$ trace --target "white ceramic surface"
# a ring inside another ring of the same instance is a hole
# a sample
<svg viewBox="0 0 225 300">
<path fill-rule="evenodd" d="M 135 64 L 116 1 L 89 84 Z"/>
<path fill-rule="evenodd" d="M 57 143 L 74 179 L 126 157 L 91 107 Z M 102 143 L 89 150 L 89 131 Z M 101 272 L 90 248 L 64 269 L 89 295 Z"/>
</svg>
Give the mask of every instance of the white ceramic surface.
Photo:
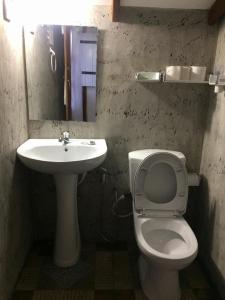
<svg viewBox="0 0 225 300">
<path fill-rule="evenodd" d="M 56 230 L 55 243 L 54 260 L 56 265 L 62 267 L 66 267 L 73 266 L 78 261 L 81 247 L 80 240 L 80 236 L 78 219 L 77 200 L 77 181 L 78 175 L 68 174 L 55 174 L 54 178 L 56 186 L 57 198 L 57 215 Z"/>
<path fill-rule="evenodd" d="M 183 217 L 177 218 L 140 218 L 134 210 L 134 216 L 136 240 L 141 251 L 141 255 L 139 261 L 139 269 L 141 285 L 145 294 L 149 300 L 180 300 L 179 271 L 180 270 L 186 267 L 197 257 L 198 245 L 195 235 L 188 224 Z"/>
<path fill-rule="evenodd" d="M 151 200 L 145 192 L 146 203 L 138 213 L 135 206 L 136 199 L 133 199 L 133 210 L 136 238 L 141 254 L 139 261 L 139 271 L 141 284 L 144 292 L 149 300 L 180 300 L 179 274 L 178 271 L 187 266 L 195 259 L 198 249 L 198 243 L 194 234 L 190 227 L 182 216 L 182 209 L 179 217 L 175 217 L 167 211 L 168 207 L 167 203 L 163 203 L 159 213 L 165 212 L 165 217 L 159 216 L 158 212 L 148 203 Z M 165 155 L 176 157 L 180 165 L 178 169 L 175 163 L 170 165 L 177 173 L 176 179 L 178 184 L 179 177 L 186 173 L 185 164 L 185 158 L 182 153 L 169 151 L 146 149 L 147 150 L 137 151 L 129 153 L 130 188 L 133 193 L 133 198 L 139 196 L 134 191 L 134 185 L 139 173 L 136 171 L 142 168 L 145 173 L 156 167 L 156 174 L 158 166 L 165 162 Z M 188 186 L 189 181 L 187 180 L 182 183 Z M 155 156 L 155 161 L 150 160 Z M 176 206 L 173 213 L 177 212 Z M 179 207 L 179 201 L 175 204 Z M 163 190 L 163 179 L 161 185 Z M 187 193 L 183 196 L 188 197 Z M 185 201 L 185 206 L 187 205 L 187 201 Z M 152 180 L 150 180 L 149 185 L 151 184 Z M 160 185 L 160 181 L 156 184 Z M 149 166 L 147 163 L 149 159 Z M 145 166 L 143 162 L 146 162 Z"/>
<path fill-rule="evenodd" d="M 41 172 L 53 174 L 60 173 L 77 174 L 86 172 L 91 170 L 95 168 L 101 164 L 104 160 L 106 156 L 107 151 L 107 147 L 106 143 L 104 139 L 99 139 L 91 140 L 95 142 L 95 145 L 91 145 L 89 139 L 70 139 L 70 143 L 65 146 L 60 142 L 56 139 L 29 139 L 24 143 L 17 149 L 17 153 L 22 162 L 28 167 L 34 170 Z"/>
<path fill-rule="evenodd" d="M 186 168 L 182 160 L 178 159 L 176 155 L 168 152 L 162 152 L 158 152 L 150 155 L 140 163 L 135 173 L 133 181 L 133 197 L 135 208 L 138 211 L 146 210 L 149 216 L 158 217 L 166 217 L 184 214 L 186 210 L 188 194 L 188 178 Z"/>
<path fill-rule="evenodd" d="M 181 152 L 164 150 L 165 149 L 142 149 L 144 150 L 139 150 L 133 151 L 128 153 L 129 165 L 129 179 L 130 189 L 131 193 L 133 193 L 132 186 L 132 182 L 138 167 L 143 160 L 148 156 L 159 152 L 168 152 L 177 156 L 183 162 L 184 166 L 186 162 L 186 159 L 184 155 Z"/>
<path fill-rule="evenodd" d="M 183 268 L 190 264 L 193 261 L 197 254 L 198 246 L 197 240 L 192 230 L 188 224 L 183 217 L 159 218 L 148 218 L 146 217 L 142 218 L 138 217 L 138 214 L 134 211 L 136 235 L 138 245 L 142 252 L 144 254 L 153 262 L 151 263 L 160 264 L 165 269 L 174 269 L 178 270 Z"/>
<path fill-rule="evenodd" d="M 61 142 L 55 139 L 29 139 L 17 149 L 17 153 L 22 162 L 28 167 L 36 171 L 53 174 L 56 186 L 57 196 L 57 219 L 56 226 L 55 249 L 54 258 L 56 266 L 63 267 L 69 267 L 73 265 L 78 261 L 81 247 L 77 211 L 77 180 L 78 174 L 89 171 L 99 166 L 105 159 L 107 152 L 107 146 L 104 139 L 97 139 L 93 140 L 81 139 L 70 139 L 69 143 L 65 145 Z"/>
</svg>

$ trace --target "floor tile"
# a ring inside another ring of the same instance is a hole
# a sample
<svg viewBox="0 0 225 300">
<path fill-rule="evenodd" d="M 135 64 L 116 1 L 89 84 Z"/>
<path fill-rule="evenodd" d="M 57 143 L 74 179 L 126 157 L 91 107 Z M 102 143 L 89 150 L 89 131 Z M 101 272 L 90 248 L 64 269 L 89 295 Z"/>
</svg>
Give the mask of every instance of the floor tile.
<svg viewBox="0 0 225 300">
<path fill-rule="evenodd" d="M 191 289 L 209 289 L 210 287 L 207 278 L 201 269 L 199 264 L 196 260 L 195 262 L 190 265 L 190 266 L 183 270 L 183 275 L 186 279 Z"/>
<path fill-rule="evenodd" d="M 41 263 L 38 257 L 28 257 L 28 259 L 20 275 L 18 282 L 16 286 L 16 290 L 33 290 L 37 289 L 38 285 L 41 267 Z"/>
<path fill-rule="evenodd" d="M 115 290 L 111 290 L 109 289 L 107 290 L 95 290 L 95 295 L 94 300 L 115 300 Z"/>
<path fill-rule="evenodd" d="M 84 243 L 86 244 L 82 244 L 81 257 L 81 258 L 86 259 L 88 259 L 90 255 L 92 255 L 96 253 L 96 245 L 92 243 Z"/>
<path fill-rule="evenodd" d="M 127 247 L 128 248 L 126 243 L 120 242 L 118 243 L 97 243 L 96 246 L 97 251 L 127 251 Z"/>
<path fill-rule="evenodd" d="M 96 260 L 96 247 L 92 245 L 88 245 L 90 246 L 86 247 L 82 250 L 81 257 L 80 259 L 85 263 L 88 265 L 89 272 L 88 272 L 86 277 L 82 278 L 74 287 L 82 289 L 94 289 L 95 287 L 95 278 Z"/>
<path fill-rule="evenodd" d="M 129 258 L 129 267 L 131 274 L 132 285 L 134 289 L 141 289 L 141 287 L 139 277 L 138 260 L 137 258 L 133 257 L 134 258 L 130 257 Z"/>
<path fill-rule="evenodd" d="M 94 300 L 135 300 L 135 295 L 133 290 L 96 290 L 95 292 L 95 296 Z"/>
<path fill-rule="evenodd" d="M 113 259 L 114 279 L 114 285 L 115 289 L 133 289 L 131 272 L 129 261 L 128 252 L 126 251 L 117 251 L 113 253 Z"/>
<path fill-rule="evenodd" d="M 36 255 L 31 255 L 33 254 L 29 255 L 25 263 L 24 268 L 36 269 L 40 269 L 42 265 L 43 261 L 43 257 Z"/>
<path fill-rule="evenodd" d="M 196 296 L 195 295 L 191 289 L 183 289 L 181 292 L 181 300 L 197 300 Z"/>
<path fill-rule="evenodd" d="M 193 291 L 196 296 L 197 300 L 219 300 L 221 299 L 219 295 L 214 291 L 211 289 L 195 289 L 197 290 L 193 290 Z"/>
<path fill-rule="evenodd" d="M 50 290 L 73 289 L 94 289 L 94 270 L 90 264 L 80 259 L 77 264 L 71 267 L 67 268 L 60 268 L 55 265 L 51 257 L 47 257 L 45 261 L 42 266 L 38 287 L 39 290 Z"/>
<path fill-rule="evenodd" d="M 96 264 L 95 283 L 95 289 L 112 289 L 114 288 L 113 269 L 113 253 L 110 251 L 97 251 L 96 254 Z"/>
<path fill-rule="evenodd" d="M 115 293 L 115 300 L 135 300 L 135 297 L 134 290 L 116 290 Z"/>
<path fill-rule="evenodd" d="M 135 290 L 135 300 L 148 300 L 147 297 L 146 297 L 141 289 L 137 289 L 139 290 Z"/>
<path fill-rule="evenodd" d="M 69 291 L 65 290 L 57 291 L 47 290 L 43 291 L 35 291 L 32 300 L 94 300 L 94 291 L 87 291 L 75 290 Z"/>
<path fill-rule="evenodd" d="M 197 300 L 197 299 L 193 292 L 191 292 L 193 291 L 189 289 L 185 289 L 183 290 L 182 291 L 181 300 Z M 144 294 L 142 290 L 135 290 L 135 300 L 148 300 L 146 296 Z"/>
<path fill-rule="evenodd" d="M 13 296 L 12 299 L 13 300 L 32 300 L 33 292 L 34 291 L 16 291 Z"/>
<path fill-rule="evenodd" d="M 103 245 L 83 244 L 79 262 L 74 266 L 70 268 L 59 268 L 54 265 L 52 256 L 51 241 L 44 246 L 42 242 L 32 249 L 31 253 L 27 259 L 17 284 L 12 300 L 112 300 L 148 300 L 141 289 L 138 271 L 138 261 L 139 253 L 137 247 L 128 245 L 127 250 L 124 244 L 112 245 Z M 220 298 L 213 289 L 197 261 L 180 272 L 180 283 L 182 291 L 182 295 L 181 300 L 220 300 Z"/>
</svg>

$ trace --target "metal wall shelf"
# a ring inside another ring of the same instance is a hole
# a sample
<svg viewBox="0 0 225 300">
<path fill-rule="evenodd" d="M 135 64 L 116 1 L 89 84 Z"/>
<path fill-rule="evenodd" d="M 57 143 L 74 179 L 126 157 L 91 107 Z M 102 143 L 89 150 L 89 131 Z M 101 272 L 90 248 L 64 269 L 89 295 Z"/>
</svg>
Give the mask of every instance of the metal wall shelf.
<svg viewBox="0 0 225 300">
<path fill-rule="evenodd" d="M 209 81 L 201 81 L 185 80 L 163 80 L 162 83 L 176 83 L 191 84 L 209 84 Z"/>
<path fill-rule="evenodd" d="M 214 86 L 215 90 L 215 93 L 219 93 L 224 91 L 225 89 L 225 79 L 222 78 L 222 80 L 220 79 L 220 75 L 216 75 L 212 74 L 210 75 L 209 80 L 200 81 L 186 80 L 166 80 L 166 77 L 164 72 L 139 72 L 135 74 L 135 81 L 140 82 L 152 83 L 181 84 L 201 84 L 205 85 Z"/>
<path fill-rule="evenodd" d="M 167 80 L 165 76 L 164 72 L 139 72 L 135 74 L 135 80 L 139 82 L 144 82 L 155 83 L 159 82 L 164 83 L 175 83 L 192 84 L 209 84 L 209 81 L 202 81 L 184 80 Z"/>
</svg>

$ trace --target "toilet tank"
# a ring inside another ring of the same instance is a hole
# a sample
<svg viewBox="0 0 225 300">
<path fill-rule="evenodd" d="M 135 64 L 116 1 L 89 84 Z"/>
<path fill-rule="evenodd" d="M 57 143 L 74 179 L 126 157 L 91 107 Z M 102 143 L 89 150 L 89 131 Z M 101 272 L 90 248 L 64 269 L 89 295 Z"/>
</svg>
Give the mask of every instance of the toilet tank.
<svg viewBox="0 0 225 300">
<path fill-rule="evenodd" d="M 184 164 L 185 165 L 186 164 L 186 160 L 185 156 L 181 152 L 165 150 L 157 149 L 143 149 L 145 150 L 141 150 L 133 151 L 128 153 L 129 165 L 129 178 L 130 192 L 132 193 L 133 186 L 132 188 L 133 183 L 133 179 L 138 166 L 147 156 L 160 152 L 167 152 L 177 156 Z"/>
</svg>

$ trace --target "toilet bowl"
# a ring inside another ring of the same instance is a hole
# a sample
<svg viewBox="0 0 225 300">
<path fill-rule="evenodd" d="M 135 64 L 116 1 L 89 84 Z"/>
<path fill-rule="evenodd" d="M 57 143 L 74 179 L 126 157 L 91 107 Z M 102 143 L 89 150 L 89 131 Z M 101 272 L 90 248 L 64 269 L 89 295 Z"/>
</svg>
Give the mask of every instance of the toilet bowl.
<svg viewBox="0 0 225 300">
<path fill-rule="evenodd" d="M 178 271 L 188 266 L 196 257 L 198 248 L 198 244 L 195 235 L 188 224 L 183 217 L 186 210 L 188 195 L 188 176 L 185 165 L 186 160 L 183 154 L 179 152 L 162 150 L 149 150 L 130 151 L 129 159 L 130 187 L 133 199 L 133 207 L 135 231 L 136 240 L 141 253 L 139 260 L 139 272 L 141 284 L 145 295 L 151 300 L 180 300 L 179 274 Z"/>
</svg>

